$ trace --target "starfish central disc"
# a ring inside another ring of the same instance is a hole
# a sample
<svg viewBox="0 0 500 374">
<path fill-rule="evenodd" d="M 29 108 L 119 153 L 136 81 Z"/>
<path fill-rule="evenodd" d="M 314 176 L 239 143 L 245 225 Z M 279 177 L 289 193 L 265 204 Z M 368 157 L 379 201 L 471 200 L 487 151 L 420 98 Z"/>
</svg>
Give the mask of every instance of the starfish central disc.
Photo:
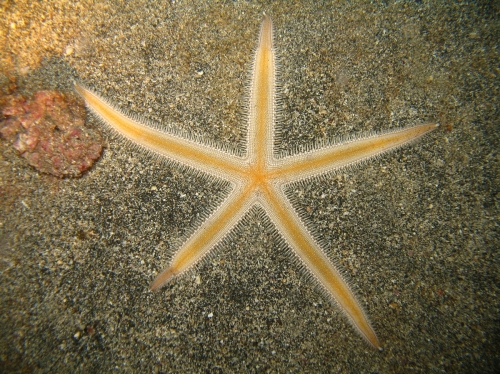
<svg viewBox="0 0 500 374">
<path fill-rule="evenodd" d="M 250 165 L 248 175 L 250 179 L 250 183 L 255 187 L 253 188 L 262 188 L 266 185 L 267 185 L 270 179 L 270 175 L 267 170 L 266 171 L 264 167 Z"/>
</svg>

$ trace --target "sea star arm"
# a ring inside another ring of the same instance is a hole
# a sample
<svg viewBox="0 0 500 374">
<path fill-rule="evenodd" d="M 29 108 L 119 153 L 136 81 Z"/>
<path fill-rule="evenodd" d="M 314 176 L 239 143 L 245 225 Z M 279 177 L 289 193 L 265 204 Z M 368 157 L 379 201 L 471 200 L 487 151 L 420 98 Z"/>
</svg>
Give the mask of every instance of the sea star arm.
<svg viewBox="0 0 500 374">
<path fill-rule="evenodd" d="M 265 14 L 261 26 L 258 44 L 253 61 L 252 68 L 252 76 L 249 95 L 248 110 L 248 157 L 249 161 L 257 169 L 262 170 L 269 162 L 272 158 L 273 135 L 275 115 L 276 59 L 276 55 L 273 43 L 273 26 L 271 18 Z"/>
<path fill-rule="evenodd" d="M 327 295 L 338 303 L 353 325 L 360 333 L 373 347 L 380 349 L 381 345 L 363 309 L 343 277 L 330 261 L 310 234 L 284 194 L 280 187 L 274 187 L 265 190 L 263 201 L 270 216 L 284 239 L 303 263 L 306 269 L 312 273 L 320 286 L 325 290 Z"/>
<path fill-rule="evenodd" d="M 437 128 L 439 124 L 431 123 L 424 123 L 416 126 L 394 130 L 389 132 L 373 135 L 363 138 L 356 139 L 305 153 L 277 160 L 274 165 L 272 175 L 276 178 L 290 182 L 311 177 L 348 166 L 374 157 L 398 148 L 414 141 Z"/>
<path fill-rule="evenodd" d="M 157 290 L 167 283 L 174 277 L 183 273 L 192 267 L 224 238 L 243 216 L 250 207 L 252 203 L 251 192 L 251 188 L 242 189 L 238 187 L 233 190 L 228 198 L 223 203 L 181 247 L 172 260 L 169 266 L 161 273 L 156 278 L 150 286 L 150 290 Z"/>
<path fill-rule="evenodd" d="M 88 108 L 113 130 L 133 143 L 143 147 L 147 150 L 167 157 L 167 158 L 205 172 L 212 175 L 235 181 L 235 177 L 241 177 L 244 166 L 243 160 L 219 150 L 170 133 L 154 125 L 147 125 L 126 116 L 92 91 L 85 88 L 76 82 L 75 89 L 84 99 Z"/>
</svg>

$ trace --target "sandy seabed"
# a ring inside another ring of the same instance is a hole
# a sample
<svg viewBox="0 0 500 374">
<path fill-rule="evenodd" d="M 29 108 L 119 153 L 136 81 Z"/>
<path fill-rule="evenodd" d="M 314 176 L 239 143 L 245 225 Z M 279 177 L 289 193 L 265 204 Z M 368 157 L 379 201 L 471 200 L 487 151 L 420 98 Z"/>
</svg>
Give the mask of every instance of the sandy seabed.
<svg viewBox="0 0 500 374">
<path fill-rule="evenodd" d="M 498 9 L 489 2 L 469 4 L 423 2 L 349 3 L 326 2 L 180 1 L 107 1 L 103 3 L 55 1 L 47 5 L 22 1 L 3 3 L 0 85 L 3 96 L 14 90 L 28 96 L 39 90 L 59 90 L 71 95 L 73 79 L 85 83 L 123 109 L 154 122 L 166 123 L 223 145 L 237 144 L 246 134 L 242 113 L 248 72 L 263 12 L 273 16 L 276 46 L 280 56 L 283 118 L 277 152 L 298 150 L 323 139 L 344 137 L 437 120 L 442 126 L 420 142 L 370 162 L 290 191 L 329 246 L 331 257 L 346 274 L 369 315 L 383 346 L 383 352 L 374 351 L 363 341 L 336 306 L 321 296 L 293 264 L 258 216 L 250 217 L 250 225 L 240 228 L 232 244 L 218 247 L 215 256 L 155 294 L 148 290 L 149 283 L 166 264 L 183 233 L 192 229 L 214 200 L 223 198 L 225 192 L 202 176 L 171 165 L 108 134 L 93 116 L 88 115 L 88 126 L 108 136 L 103 157 L 80 179 L 61 179 L 41 174 L 24 162 L 8 142 L 0 141 L 0 371 L 5 372 L 380 372 L 494 372 L 499 370 L 499 153 Z"/>
</svg>

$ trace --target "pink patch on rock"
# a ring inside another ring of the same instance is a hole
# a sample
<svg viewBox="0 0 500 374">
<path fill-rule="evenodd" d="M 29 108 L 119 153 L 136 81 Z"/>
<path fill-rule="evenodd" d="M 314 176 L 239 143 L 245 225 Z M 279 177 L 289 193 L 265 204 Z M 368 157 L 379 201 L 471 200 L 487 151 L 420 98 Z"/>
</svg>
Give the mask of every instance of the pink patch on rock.
<svg viewBox="0 0 500 374">
<path fill-rule="evenodd" d="M 0 119 L 0 137 L 8 140 L 19 153 L 34 167 L 41 172 L 51 174 L 61 178 L 66 177 L 78 177 L 92 166 L 95 161 L 100 157 L 103 148 L 101 135 L 95 130 L 85 126 L 85 109 L 82 103 L 73 98 L 56 91 L 39 91 L 29 100 L 19 95 L 10 95 L 0 99 L 1 114 Z"/>
</svg>

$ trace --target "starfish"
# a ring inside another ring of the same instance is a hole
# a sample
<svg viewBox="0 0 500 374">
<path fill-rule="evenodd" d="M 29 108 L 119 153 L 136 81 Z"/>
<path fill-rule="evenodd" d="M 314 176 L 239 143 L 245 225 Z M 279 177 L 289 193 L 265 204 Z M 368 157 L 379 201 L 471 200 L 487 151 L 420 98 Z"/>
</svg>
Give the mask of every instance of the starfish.
<svg viewBox="0 0 500 374">
<path fill-rule="evenodd" d="M 306 151 L 281 158 L 273 152 L 274 132 L 277 122 L 277 58 L 273 43 L 273 26 L 270 16 L 264 15 L 252 66 L 247 108 L 247 141 L 245 151 L 240 155 L 173 129 L 130 118 L 95 93 L 75 82 L 75 89 L 84 99 L 88 108 L 110 128 L 133 143 L 164 157 L 168 160 L 200 171 L 215 179 L 228 181 L 231 187 L 228 195 L 183 244 L 176 252 L 166 269 L 157 276 L 150 286 L 151 290 L 156 290 L 193 267 L 224 239 L 252 207 L 260 207 L 269 217 L 274 225 L 274 229 L 299 260 L 302 268 L 319 287 L 328 299 L 337 304 L 360 334 L 374 348 L 381 349 L 381 345 L 362 307 L 342 275 L 326 255 L 326 246 L 307 229 L 303 216 L 296 212 L 285 192 L 286 186 L 292 183 L 325 176 L 345 167 L 356 164 L 407 144 L 437 128 L 439 124 L 427 123 L 337 143 L 333 142 L 312 147 Z"/>
</svg>

